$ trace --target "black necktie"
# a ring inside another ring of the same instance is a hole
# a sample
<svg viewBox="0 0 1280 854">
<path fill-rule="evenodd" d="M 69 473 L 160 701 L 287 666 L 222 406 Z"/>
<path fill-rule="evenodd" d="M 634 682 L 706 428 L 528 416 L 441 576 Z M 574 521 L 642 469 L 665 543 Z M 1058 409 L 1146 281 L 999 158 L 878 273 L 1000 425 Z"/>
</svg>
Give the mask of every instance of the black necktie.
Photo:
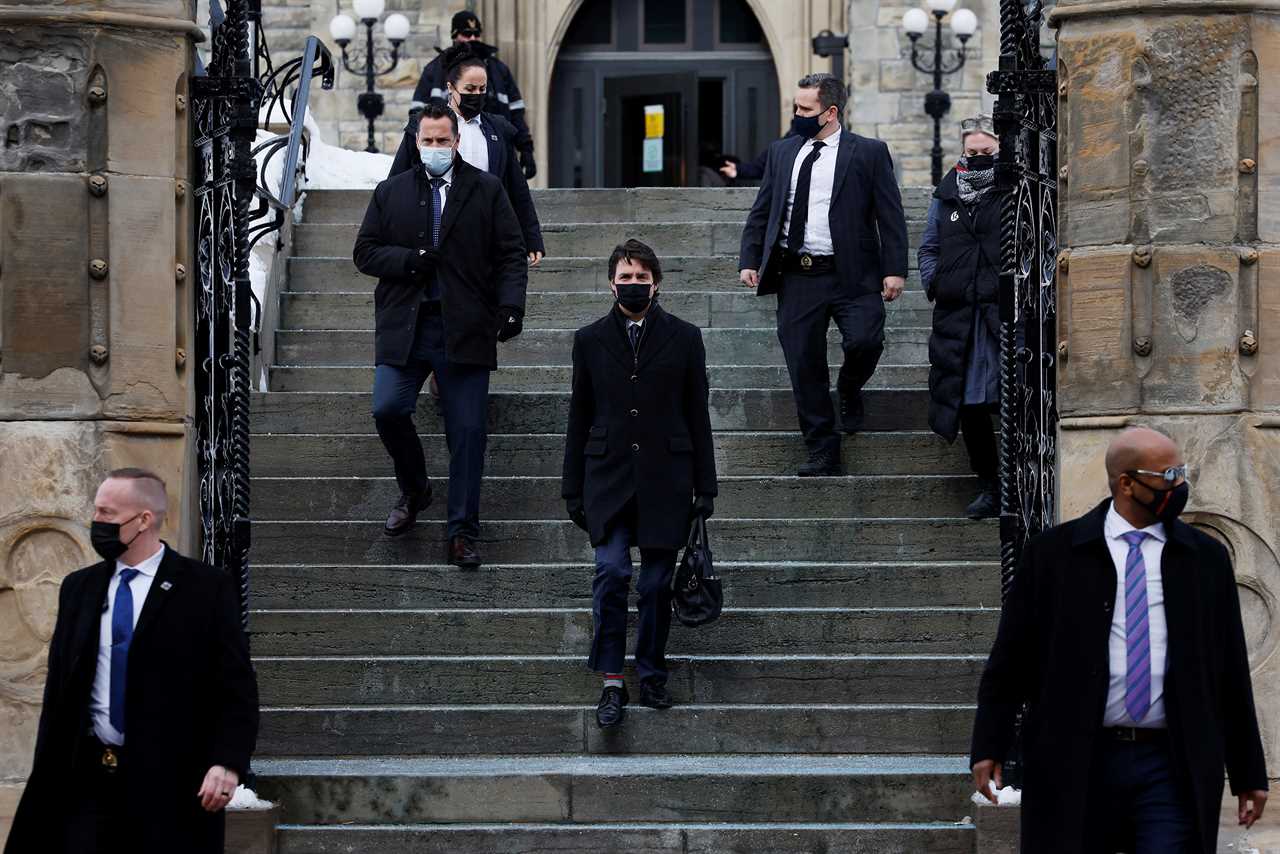
<svg viewBox="0 0 1280 854">
<path fill-rule="evenodd" d="M 789 252 L 799 253 L 803 248 L 810 192 L 810 183 L 813 166 L 819 156 L 824 143 L 822 140 L 815 140 L 812 145 L 812 151 L 803 161 L 798 177 L 792 207 L 786 247 Z"/>
<path fill-rule="evenodd" d="M 641 327 L 637 324 L 629 324 L 628 332 L 631 345 L 634 353 L 638 351 L 638 344 L 641 332 Z"/>
</svg>

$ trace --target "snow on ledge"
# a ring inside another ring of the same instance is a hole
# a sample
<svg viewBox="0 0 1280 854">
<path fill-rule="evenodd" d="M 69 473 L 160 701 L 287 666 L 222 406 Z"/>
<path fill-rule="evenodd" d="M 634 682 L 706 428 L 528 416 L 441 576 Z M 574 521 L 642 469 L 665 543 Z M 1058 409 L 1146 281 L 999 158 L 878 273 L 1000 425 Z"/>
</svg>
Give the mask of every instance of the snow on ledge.
<svg viewBox="0 0 1280 854">
<path fill-rule="evenodd" d="M 995 788 L 995 782 L 990 784 L 995 793 L 998 801 L 994 806 L 1004 807 L 1011 806 L 1020 806 L 1021 800 L 1021 791 L 1011 786 L 1000 789 Z M 975 791 L 971 794 L 971 799 L 974 804 L 981 806 L 993 806 L 989 800 L 979 792 Z"/>
<path fill-rule="evenodd" d="M 275 803 L 260 799 L 253 790 L 241 784 L 237 786 L 234 794 L 226 809 L 231 810 L 268 810 L 274 808 Z"/>
</svg>

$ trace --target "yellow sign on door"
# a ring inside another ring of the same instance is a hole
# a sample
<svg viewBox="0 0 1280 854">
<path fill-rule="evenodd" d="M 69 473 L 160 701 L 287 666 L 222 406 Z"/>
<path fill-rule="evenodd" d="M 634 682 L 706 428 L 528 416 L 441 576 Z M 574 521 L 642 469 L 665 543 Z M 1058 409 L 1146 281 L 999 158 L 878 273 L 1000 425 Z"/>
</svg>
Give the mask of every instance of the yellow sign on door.
<svg viewBox="0 0 1280 854">
<path fill-rule="evenodd" d="M 663 105 L 648 105 L 644 107 L 645 121 L 645 137 L 648 139 L 663 138 L 664 134 L 664 109 Z"/>
</svg>

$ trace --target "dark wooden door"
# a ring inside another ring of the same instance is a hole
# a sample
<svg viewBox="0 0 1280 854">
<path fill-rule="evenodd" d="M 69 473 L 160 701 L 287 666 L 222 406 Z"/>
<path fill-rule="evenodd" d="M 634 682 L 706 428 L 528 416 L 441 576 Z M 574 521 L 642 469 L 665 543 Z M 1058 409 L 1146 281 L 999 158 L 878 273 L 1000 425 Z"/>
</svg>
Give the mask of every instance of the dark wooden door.
<svg viewBox="0 0 1280 854">
<path fill-rule="evenodd" d="M 688 186 L 696 183 L 698 149 L 697 145 L 698 85 L 696 71 L 682 73 L 606 78 L 604 82 L 605 104 L 604 139 L 605 160 L 604 178 L 606 187 L 669 186 Z M 659 109 L 662 116 L 662 137 L 646 138 L 646 110 Z"/>
</svg>

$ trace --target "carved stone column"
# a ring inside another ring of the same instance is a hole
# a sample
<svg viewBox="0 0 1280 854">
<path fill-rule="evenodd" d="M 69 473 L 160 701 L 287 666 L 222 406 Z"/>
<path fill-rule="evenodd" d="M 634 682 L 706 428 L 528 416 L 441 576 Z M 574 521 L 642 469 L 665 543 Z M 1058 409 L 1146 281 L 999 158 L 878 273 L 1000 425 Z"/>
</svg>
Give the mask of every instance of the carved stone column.
<svg viewBox="0 0 1280 854">
<path fill-rule="evenodd" d="M 186 354 L 191 348 L 192 272 L 187 98 L 192 39 L 198 37 L 191 4 L 182 0 L 0 1 L 0 278 L 0 608 L 0 843 L 4 836 L 29 766 L 44 682 L 46 647 L 56 616 L 58 584 L 68 572 L 96 560 L 86 536 L 94 489 L 106 470 L 131 464 L 158 470 L 170 487 L 171 503 L 165 538 L 188 552 L 194 526 L 187 525 L 190 476 L 187 417 L 193 405 Z"/>
<path fill-rule="evenodd" d="M 1060 136 L 1059 380 L 1061 517 L 1077 516 L 1106 494 L 1102 450 L 1115 433 L 1127 424 L 1148 424 L 1176 437 L 1193 469 L 1189 521 L 1225 541 L 1234 557 L 1254 676 L 1255 694 L 1273 777 L 1280 757 L 1280 487 L 1280 81 L 1280 17 L 1269 0 L 1062 0 L 1050 19 L 1059 28 Z"/>
</svg>

